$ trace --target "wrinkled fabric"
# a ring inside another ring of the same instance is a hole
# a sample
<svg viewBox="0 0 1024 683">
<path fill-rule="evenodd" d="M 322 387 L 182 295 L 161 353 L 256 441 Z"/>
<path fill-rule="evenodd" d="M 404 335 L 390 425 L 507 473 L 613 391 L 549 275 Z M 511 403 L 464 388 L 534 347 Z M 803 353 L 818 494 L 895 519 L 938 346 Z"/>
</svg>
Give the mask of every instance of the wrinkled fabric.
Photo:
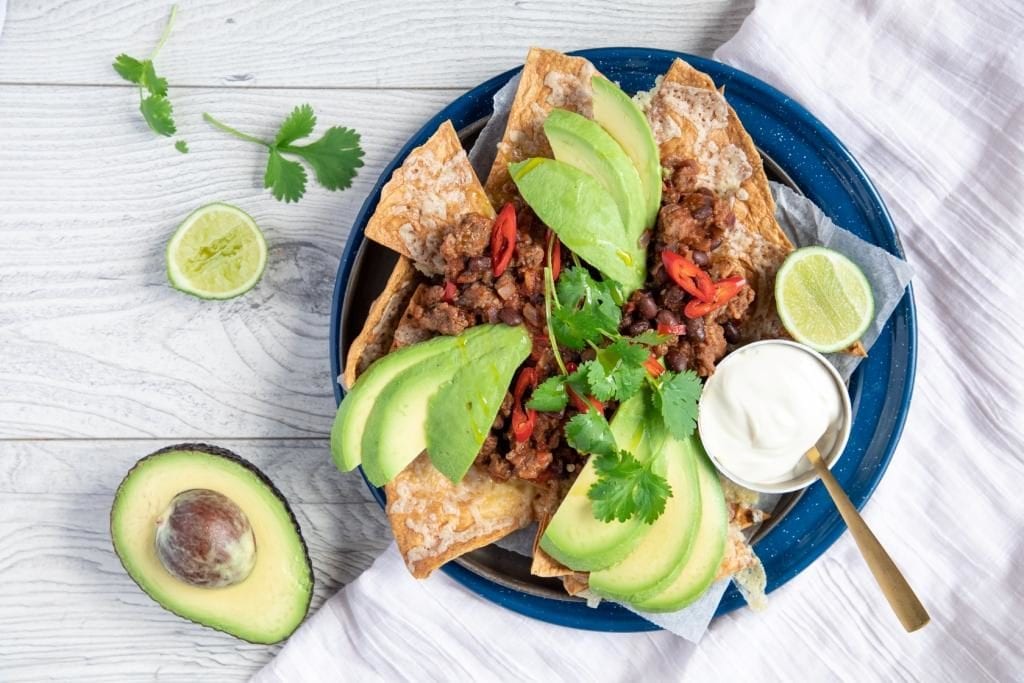
<svg viewBox="0 0 1024 683">
<path fill-rule="evenodd" d="M 642 674 L 646 680 L 1014 680 L 1022 670 L 1024 534 L 1024 320 L 1019 292 L 1024 278 L 1020 244 L 1024 230 L 1024 6 L 1013 2 L 924 2 L 761 0 L 736 36 L 716 53 L 716 57 L 764 79 L 801 102 L 840 137 L 872 178 L 891 211 L 914 271 L 920 331 L 917 383 L 906 431 L 887 473 L 865 510 L 866 518 L 928 607 L 933 622 L 915 635 L 904 634 L 847 534 L 795 580 L 770 596 L 770 608 L 757 615 L 743 609 L 714 621 L 698 647 L 667 633 L 605 634 L 559 628 L 506 611 L 463 589 L 441 573 L 422 583 L 411 580 L 392 547 L 359 579 L 329 601 L 255 679 L 262 681 L 371 680 L 621 680 Z"/>
</svg>

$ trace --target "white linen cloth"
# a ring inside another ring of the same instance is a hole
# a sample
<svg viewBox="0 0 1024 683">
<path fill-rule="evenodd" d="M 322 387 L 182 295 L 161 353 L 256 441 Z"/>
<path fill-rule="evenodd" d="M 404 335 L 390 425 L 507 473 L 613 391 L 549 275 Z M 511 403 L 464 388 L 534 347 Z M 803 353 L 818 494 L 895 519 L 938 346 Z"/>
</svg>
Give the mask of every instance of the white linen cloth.
<svg viewBox="0 0 1024 683">
<path fill-rule="evenodd" d="M 557 627 L 514 614 L 475 596 L 441 574 L 420 583 L 409 578 L 393 546 L 362 576 L 315 614 L 255 680 L 264 681 L 368 680 L 619 680 L 643 674 L 645 679 L 794 680 L 846 679 L 1013 680 L 1024 670 L 1024 326 L 1020 291 L 1024 282 L 1024 40 L 1024 6 L 1012 0 L 965 2 L 761 0 L 738 33 L 715 56 L 768 81 L 805 105 L 845 142 L 880 190 L 893 215 L 914 270 L 920 329 L 917 385 L 905 433 L 888 473 L 866 508 L 866 517 L 930 610 L 933 623 L 914 635 L 902 633 L 848 535 L 799 577 L 771 595 L 769 610 L 756 615 L 742 610 L 715 621 L 698 647 L 667 633 L 600 634 Z"/>
</svg>

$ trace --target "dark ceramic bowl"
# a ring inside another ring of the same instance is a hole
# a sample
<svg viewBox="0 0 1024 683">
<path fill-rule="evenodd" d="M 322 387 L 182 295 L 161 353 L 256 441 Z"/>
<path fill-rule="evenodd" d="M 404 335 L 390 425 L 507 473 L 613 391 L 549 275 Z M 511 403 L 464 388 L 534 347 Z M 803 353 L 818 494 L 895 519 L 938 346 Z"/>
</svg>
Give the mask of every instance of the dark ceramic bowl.
<svg viewBox="0 0 1024 683">
<path fill-rule="evenodd" d="M 902 257 L 903 251 L 888 212 L 867 176 L 838 139 L 803 107 L 758 79 L 718 62 L 681 53 L 634 48 L 603 48 L 574 52 L 589 59 L 603 73 L 631 93 L 652 88 L 656 77 L 666 72 L 674 58 L 682 58 L 726 88 L 729 102 L 758 146 L 770 178 L 788 185 L 814 201 L 833 221 L 866 240 Z M 834 472 L 858 508 L 863 506 L 882 477 L 898 441 L 908 411 L 916 364 L 916 321 L 912 288 L 908 289 L 867 358 L 860 364 L 849 385 L 854 418 L 850 441 Z M 339 377 L 348 348 L 361 329 L 373 299 L 382 291 L 397 257 L 392 251 L 364 239 L 364 229 L 377 204 L 382 186 L 414 147 L 422 145 L 444 120 L 451 119 L 468 149 L 491 113 L 493 94 L 519 71 L 515 69 L 488 80 L 452 102 L 422 127 L 405 145 L 384 170 L 353 225 L 339 267 L 333 301 L 330 337 L 331 376 Z M 461 557 L 442 568 L 451 577 L 482 596 L 517 612 L 557 624 L 602 631 L 639 631 L 659 628 L 616 604 L 605 602 L 595 609 L 564 593 L 560 581 L 530 576 L 528 558 L 492 545 Z M 803 492 L 786 495 L 777 503 L 771 522 L 759 529 L 753 540 L 767 572 L 769 593 L 789 581 L 824 552 L 846 528 L 819 481 Z M 716 613 L 721 615 L 745 604 L 737 589 L 729 588 Z M 369 486 L 376 499 L 384 505 L 383 490 Z M 340 402 L 343 390 L 336 386 L 336 399 Z"/>
</svg>

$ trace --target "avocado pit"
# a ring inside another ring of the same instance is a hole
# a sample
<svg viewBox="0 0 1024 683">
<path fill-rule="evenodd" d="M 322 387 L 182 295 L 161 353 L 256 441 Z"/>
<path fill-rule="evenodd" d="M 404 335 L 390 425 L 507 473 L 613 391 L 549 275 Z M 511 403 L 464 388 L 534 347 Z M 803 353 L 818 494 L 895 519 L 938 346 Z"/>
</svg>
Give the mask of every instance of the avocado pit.
<svg viewBox="0 0 1024 683">
<path fill-rule="evenodd" d="M 232 586 L 248 578 L 256 562 L 255 539 L 249 520 L 242 509 L 224 494 L 207 489 L 190 489 L 177 494 L 157 521 L 155 545 L 158 557 L 166 570 L 180 580 L 194 586 L 213 588 Z"/>
</svg>

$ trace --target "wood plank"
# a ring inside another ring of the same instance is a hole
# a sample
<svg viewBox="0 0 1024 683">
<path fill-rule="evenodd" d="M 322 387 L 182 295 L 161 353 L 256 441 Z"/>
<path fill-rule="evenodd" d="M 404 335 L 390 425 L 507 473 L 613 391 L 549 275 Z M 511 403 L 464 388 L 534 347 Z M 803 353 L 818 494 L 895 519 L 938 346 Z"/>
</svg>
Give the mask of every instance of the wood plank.
<svg viewBox="0 0 1024 683">
<path fill-rule="evenodd" d="M 142 124 L 134 96 L 120 89 L 0 86 L 0 367 L 0 438 L 81 437 L 162 437 L 166 438 L 324 436 L 334 413 L 327 334 L 334 279 L 348 229 L 377 175 L 409 135 L 458 93 L 454 91 L 183 90 L 174 98 L 181 134 L 193 151 L 179 155 L 169 140 L 155 136 Z M 163 250 L 176 225 L 194 208 L 212 201 L 227 201 L 247 210 L 264 230 L 270 246 L 270 261 L 262 282 L 245 296 L 226 302 L 200 301 L 167 286 Z M 206 110 L 245 130 L 270 136 L 290 109 L 303 101 L 313 104 L 322 124 L 346 124 L 362 132 L 367 161 L 352 189 L 334 194 L 313 185 L 299 204 L 280 204 L 262 186 L 265 150 L 214 130 L 200 119 Z"/>
<path fill-rule="evenodd" d="M 625 45 L 677 49 L 707 55 L 734 33 L 753 5 L 753 0 L 679 0 L 668 4 L 651 0 L 623 3 L 600 0 L 465 0 L 443 3 L 381 3 L 286 0 L 270 3 L 251 0 L 229 3 L 182 3 L 176 29 L 158 59 L 159 71 L 175 86 L 395 87 L 468 87 L 521 62 L 529 45 L 540 45 L 560 49 Z M 0 83 L 108 84 L 121 82 L 109 65 L 120 51 L 142 58 L 152 49 L 163 27 L 169 4 L 166 0 L 110 0 L 106 2 L 41 3 L 11 2 L 0 48 Z"/>
<path fill-rule="evenodd" d="M 0 680 L 138 680 L 155 676 L 181 681 L 212 675 L 215 680 L 240 680 L 257 670 L 278 648 L 246 644 L 219 632 L 191 624 L 161 609 L 130 580 L 113 552 L 107 529 L 110 503 L 116 486 L 135 460 L 160 445 L 148 441 L 54 442 L 0 444 L 0 635 Z M 330 462 L 325 440 L 219 442 L 260 466 L 291 502 L 302 530 L 314 565 L 316 586 L 312 609 L 362 572 L 391 540 L 383 515 L 357 475 L 341 475 Z"/>
</svg>

